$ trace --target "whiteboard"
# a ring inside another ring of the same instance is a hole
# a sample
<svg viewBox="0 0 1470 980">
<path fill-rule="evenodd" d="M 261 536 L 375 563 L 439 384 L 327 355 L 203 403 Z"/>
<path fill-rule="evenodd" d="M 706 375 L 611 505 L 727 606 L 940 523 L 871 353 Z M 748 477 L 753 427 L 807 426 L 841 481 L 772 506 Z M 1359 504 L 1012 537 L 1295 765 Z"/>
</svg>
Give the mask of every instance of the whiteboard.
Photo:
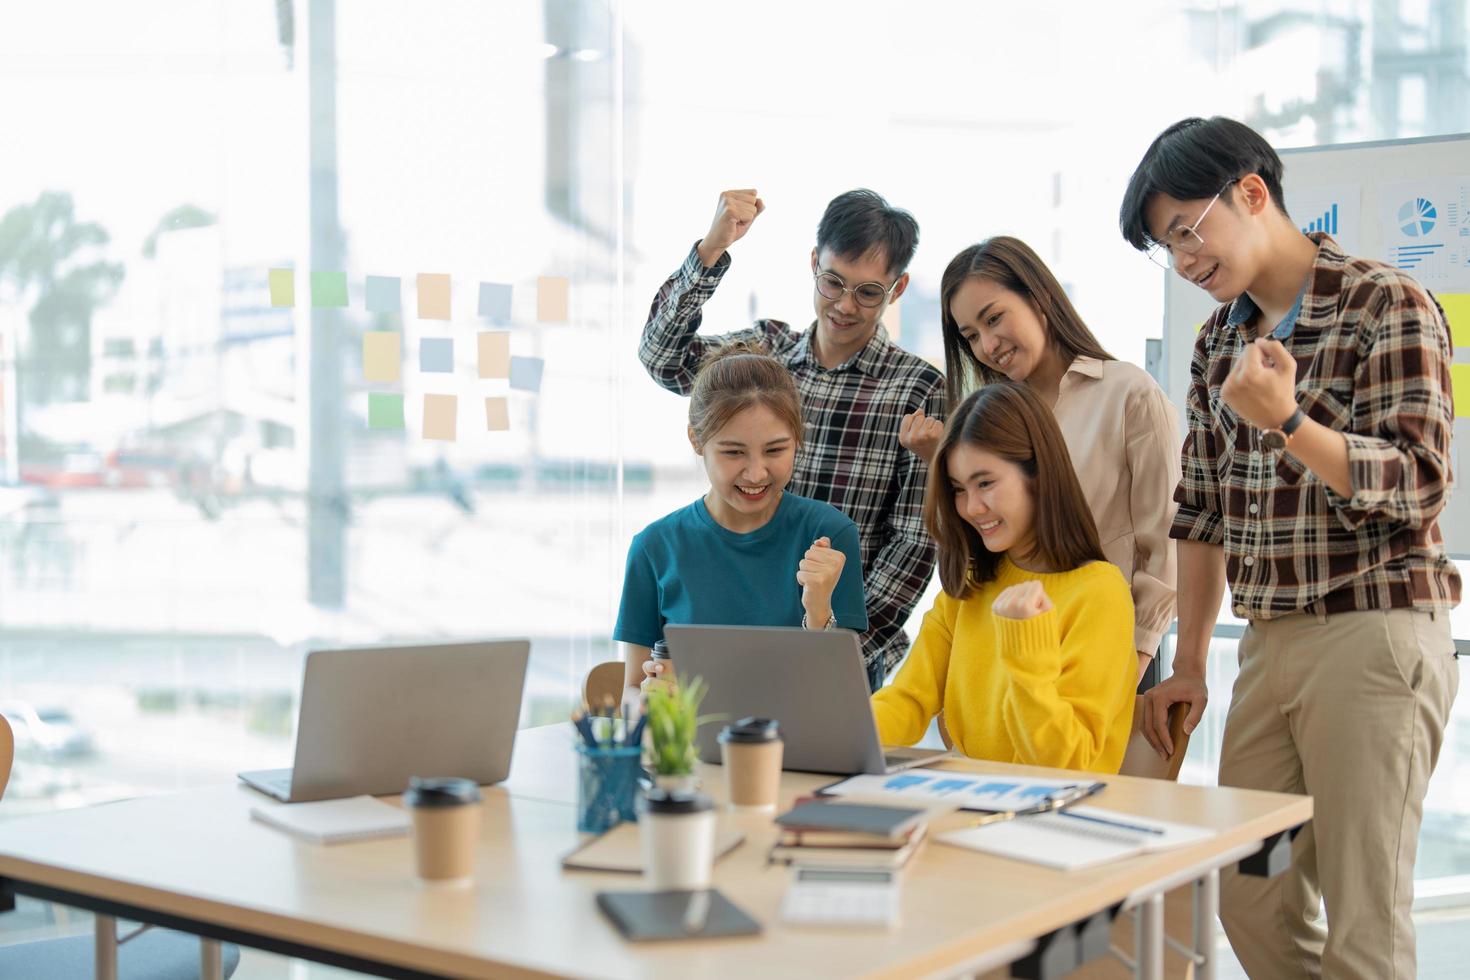
<svg viewBox="0 0 1470 980">
<path fill-rule="evenodd" d="M 1290 213 L 1300 226 L 1329 232 L 1350 253 L 1403 266 L 1445 302 L 1445 297 L 1470 294 L 1470 185 L 1470 134 L 1281 150 L 1284 165 L 1283 192 Z M 1189 365 L 1197 329 L 1216 307 L 1208 295 L 1171 272 L 1166 274 L 1163 337 L 1164 387 L 1184 418 L 1184 399 L 1189 381 Z M 1464 394 L 1457 400 L 1451 461 L 1457 485 L 1438 521 L 1450 555 L 1470 559 L 1470 490 L 1463 487 L 1470 479 L 1470 400 Z M 1469 310 L 1452 321 L 1458 326 L 1454 360 L 1463 379 L 1470 369 Z"/>
</svg>

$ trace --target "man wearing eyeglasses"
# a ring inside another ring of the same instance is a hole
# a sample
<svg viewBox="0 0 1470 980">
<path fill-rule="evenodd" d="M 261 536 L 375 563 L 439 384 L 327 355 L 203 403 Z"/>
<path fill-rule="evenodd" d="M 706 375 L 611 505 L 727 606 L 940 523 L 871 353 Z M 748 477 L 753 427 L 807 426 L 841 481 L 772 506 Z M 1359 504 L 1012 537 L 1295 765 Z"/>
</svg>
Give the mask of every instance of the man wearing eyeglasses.
<svg viewBox="0 0 1470 980">
<path fill-rule="evenodd" d="M 673 392 L 689 395 L 700 363 L 711 350 L 734 340 L 759 340 L 790 368 L 802 401 L 807 430 L 789 487 L 792 493 L 832 503 L 859 526 L 869 628 L 861 637 L 870 686 L 875 690 L 908 650 L 904 625 L 934 571 L 934 552 L 920 516 L 928 465 L 901 447 L 897 436 L 903 417 L 918 410 L 933 418 L 944 412 L 943 376 L 934 366 L 892 344 L 881 319 L 886 309 L 902 295 L 910 279 L 905 270 L 917 246 L 918 226 L 913 217 L 867 189 L 852 190 L 831 201 L 821 219 L 811 257 L 815 321 L 803 331 L 779 320 L 761 319 L 750 329 L 721 336 L 699 336 L 703 308 L 731 264 L 728 249 L 745 235 L 765 206 L 755 190 L 730 190 L 722 194 L 709 230 L 655 297 L 641 340 L 638 356 L 656 382 Z"/>
<path fill-rule="evenodd" d="M 1453 415 L 1449 326 L 1436 300 L 1407 274 L 1379 262 L 1348 256 L 1325 233 L 1304 234 L 1284 211 L 1281 159 L 1263 138 L 1240 123 L 1219 118 L 1181 121 L 1156 138 L 1131 178 L 1119 217 L 1125 239 L 1223 303 L 1199 331 L 1192 359 L 1178 511 L 1170 534 L 1179 540 L 1178 646 L 1172 676 L 1144 696 L 1142 729 L 1160 753 L 1172 752 L 1166 716 L 1172 703 L 1188 703 L 1187 732 L 1197 724 L 1207 701 L 1206 655 L 1227 580 L 1234 614 L 1247 620 L 1221 751 L 1219 784 L 1314 796 L 1314 819 L 1295 840 L 1293 868 L 1273 879 L 1223 873 L 1221 917 L 1236 952 L 1251 977 L 1413 978 L 1416 968 L 1412 905 L 1415 855 L 1423 802 L 1459 682 L 1447 611 L 1460 601 L 1460 578 L 1445 552 L 1437 521 L 1449 489 Z M 1316 923 L 1324 897 L 1330 930 Z"/>
</svg>

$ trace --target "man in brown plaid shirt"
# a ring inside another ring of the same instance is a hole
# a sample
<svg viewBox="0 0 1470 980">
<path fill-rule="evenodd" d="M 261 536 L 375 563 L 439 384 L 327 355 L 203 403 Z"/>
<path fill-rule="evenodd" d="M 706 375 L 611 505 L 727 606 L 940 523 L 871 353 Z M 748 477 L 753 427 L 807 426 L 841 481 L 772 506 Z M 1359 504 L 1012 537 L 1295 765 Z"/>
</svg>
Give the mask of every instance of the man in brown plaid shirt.
<svg viewBox="0 0 1470 980">
<path fill-rule="evenodd" d="M 1459 602 L 1460 580 L 1444 549 L 1437 521 L 1448 493 L 1452 418 L 1449 327 L 1436 300 L 1412 278 L 1385 264 L 1345 255 L 1325 234 L 1304 235 L 1284 211 L 1280 158 L 1258 133 L 1220 117 L 1180 121 L 1154 140 L 1132 177 L 1119 215 L 1124 237 L 1223 303 L 1200 330 L 1192 360 L 1178 512 L 1170 534 L 1179 540 L 1179 638 L 1172 676 L 1145 695 L 1143 725 L 1156 749 L 1169 754 L 1168 707 L 1188 702 L 1187 732 L 1196 726 L 1206 705 L 1205 658 L 1227 580 L 1234 614 L 1250 622 L 1239 646 L 1240 669 L 1226 721 L 1219 776 L 1222 785 L 1313 795 L 1314 819 L 1294 841 L 1292 869 L 1272 879 L 1223 873 L 1220 914 L 1235 951 L 1251 977 L 1413 978 L 1417 967 L 1412 919 L 1413 870 L 1424 796 L 1459 682 L 1447 610 Z M 1330 929 L 1315 921 L 1325 897 Z"/>
<path fill-rule="evenodd" d="M 699 335 L 703 307 L 732 263 L 727 249 L 744 236 L 765 206 L 754 189 L 724 191 L 709 230 L 655 296 L 640 342 L 639 357 L 654 380 L 670 391 L 688 395 L 700 362 L 713 350 L 733 340 L 759 340 L 792 371 L 807 428 L 788 489 L 794 494 L 828 502 L 846 514 L 859 528 L 868 629 L 860 638 L 870 686 L 876 690 L 909 648 L 903 627 L 934 571 L 934 550 L 921 518 L 928 463 L 901 447 L 897 436 L 904 417 L 920 411 L 937 418 L 944 412 L 944 376 L 931 364 L 891 343 L 881 316 L 908 286 L 907 266 L 917 246 L 918 226 L 913 217 L 868 189 L 851 190 L 830 201 L 822 217 L 811 256 L 815 321 L 803 330 L 773 319 L 758 319 L 752 328 L 721 336 Z"/>
</svg>

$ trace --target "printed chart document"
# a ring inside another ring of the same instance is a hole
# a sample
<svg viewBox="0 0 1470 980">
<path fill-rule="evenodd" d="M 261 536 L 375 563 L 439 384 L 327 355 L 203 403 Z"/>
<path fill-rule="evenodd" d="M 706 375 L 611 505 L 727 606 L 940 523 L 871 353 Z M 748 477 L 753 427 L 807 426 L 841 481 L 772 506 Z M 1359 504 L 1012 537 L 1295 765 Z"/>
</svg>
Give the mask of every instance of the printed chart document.
<svg viewBox="0 0 1470 980">
<path fill-rule="evenodd" d="M 936 841 L 1063 870 L 1082 869 L 1141 854 L 1182 846 L 1215 837 L 1215 830 L 1114 812 L 1089 806 L 1077 806 L 1066 810 L 1020 817 L 1003 822 L 940 834 Z"/>
<path fill-rule="evenodd" d="M 406 810 L 369 796 L 303 803 L 265 803 L 252 806 L 251 815 L 254 819 L 311 842 L 321 844 L 404 836 L 411 831 L 411 816 Z"/>
<path fill-rule="evenodd" d="M 853 797 L 899 805 L 904 802 L 931 806 L 942 805 L 965 810 L 992 811 L 1020 810 L 1034 807 L 1058 795 L 1072 792 L 1081 787 L 1102 787 L 1101 781 L 989 775 L 919 768 L 888 775 L 859 775 L 825 787 L 820 791 L 824 794 Z"/>
</svg>

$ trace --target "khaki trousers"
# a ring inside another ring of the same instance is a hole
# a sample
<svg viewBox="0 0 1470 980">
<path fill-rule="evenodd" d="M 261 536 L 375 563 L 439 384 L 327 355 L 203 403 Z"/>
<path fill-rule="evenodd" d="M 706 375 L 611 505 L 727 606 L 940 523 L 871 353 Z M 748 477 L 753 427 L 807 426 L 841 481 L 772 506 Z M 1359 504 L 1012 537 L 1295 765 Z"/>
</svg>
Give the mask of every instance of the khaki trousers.
<svg viewBox="0 0 1470 980">
<path fill-rule="evenodd" d="M 1313 795 L 1315 817 L 1294 840 L 1292 869 L 1269 880 L 1228 870 L 1221 880 L 1221 918 L 1234 951 L 1250 977 L 1262 980 L 1315 977 L 1412 980 L 1416 974 L 1415 934 L 1411 918 L 1414 868 L 1423 801 L 1459 682 L 1448 614 L 1409 610 L 1300 615 L 1250 623 L 1239 646 L 1240 668 L 1226 722 L 1219 772 L 1220 785 Z M 1315 922 L 1325 899 L 1328 929 Z"/>
</svg>

